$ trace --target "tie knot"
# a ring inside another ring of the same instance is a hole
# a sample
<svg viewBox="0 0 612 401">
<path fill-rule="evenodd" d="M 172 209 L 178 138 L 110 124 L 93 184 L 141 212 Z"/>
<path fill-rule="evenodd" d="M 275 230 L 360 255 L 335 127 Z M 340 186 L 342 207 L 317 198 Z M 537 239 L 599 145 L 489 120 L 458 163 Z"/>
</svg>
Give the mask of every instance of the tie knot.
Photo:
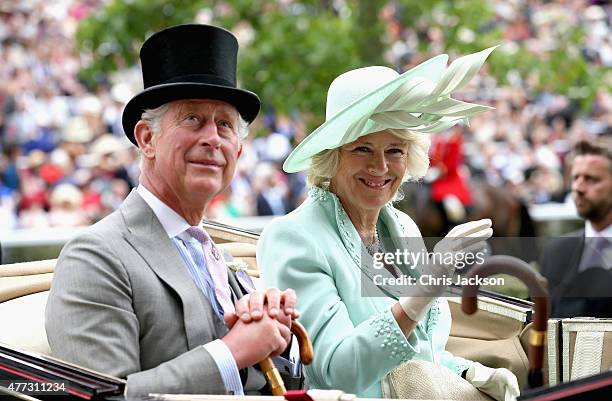
<svg viewBox="0 0 612 401">
<path fill-rule="evenodd" d="M 195 226 L 192 226 L 186 230 L 186 232 L 201 243 L 205 243 L 209 241 L 211 239 L 210 238 L 207 232 L 199 227 Z"/>
<path fill-rule="evenodd" d="M 595 236 L 593 237 L 587 238 L 586 242 L 588 246 L 596 250 L 602 250 L 607 247 L 608 243 L 608 241 L 606 237 L 600 236 Z"/>
</svg>

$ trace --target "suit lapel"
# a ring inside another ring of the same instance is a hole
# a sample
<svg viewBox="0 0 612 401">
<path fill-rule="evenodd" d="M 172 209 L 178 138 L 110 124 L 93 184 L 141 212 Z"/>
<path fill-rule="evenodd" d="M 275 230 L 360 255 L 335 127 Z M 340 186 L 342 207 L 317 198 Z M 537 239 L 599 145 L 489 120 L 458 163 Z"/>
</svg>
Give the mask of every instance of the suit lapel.
<svg viewBox="0 0 612 401">
<path fill-rule="evenodd" d="M 218 319 L 214 313 L 210 304 L 205 299 L 189 274 L 173 242 L 167 235 L 161 224 L 151 209 L 135 190 L 128 197 L 121 207 L 121 212 L 125 219 L 128 230 L 126 238 L 158 277 L 177 293 L 182 302 L 185 331 L 189 348 L 192 349 L 208 341 L 211 336 L 211 330 L 216 326 L 214 321 Z"/>
<path fill-rule="evenodd" d="M 568 261 L 560 260 L 559 267 L 566 266 L 566 269 L 557 269 L 558 274 L 562 276 L 559 287 L 564 289 L 568 286 L 570 286 L 578 273 L 579 268 L 584 247 L 585 238 L 585 234 L 584 230 L 579 230 L 568 235 L 566 242 L 567 247 L 572 250 L 571 251 Z"/>
<path fill-rule="evenodd" d="M 238 263 L 229 252 L 223 250 L 222 254 L 228 268 L 228 276 L 234 279 L 237 286 L 241 291 L 242 294 L 250 293 L 256 290 L 255 284 L 249 275 L 242 269 L 238 267 L 230 267 L 230 263 Z M 233 292 L 234 290 L 230 281 L 230 286 Z M 241 297 L 235 297 L 235 299 L 239 299 Z"/>
<path fill-rule="evenodd" d="M 585 234 L 584 230 L 580 230 L 577 234 L 579 238 L 577 242 L 572 255 L 571 264 L 573 274 L 577 274 L 578 272 L 585 243 Z"/>
<path fill-rule="evenodd" d="M 236 300 L 240 299 L 244 294 L 235 276 L 233 271 L 232 270 L 228 268 L 228 280 L 230 288 Z"/>
</svg>

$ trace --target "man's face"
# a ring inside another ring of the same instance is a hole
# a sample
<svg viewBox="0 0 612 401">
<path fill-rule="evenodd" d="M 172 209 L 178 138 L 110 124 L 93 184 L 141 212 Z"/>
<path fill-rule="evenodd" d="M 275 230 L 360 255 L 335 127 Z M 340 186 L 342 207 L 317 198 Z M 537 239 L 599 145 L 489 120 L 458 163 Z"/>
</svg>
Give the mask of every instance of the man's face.
<svg viewBox="0 0 612 401">
<path fill-rule="evenodd" d="M 161 121 L 160 132 L 153 137 L 152 144 L 154 154 L 151 178 L 155 181 L 162 198 L 172 203 L 201 202 L 205 206 L 228 186 L 232 179 L 241 147 L 237 132 L 238 131 L 239 115 L 236 109 L 230 104 L 215 100 L 183 100 L 170 103 L 170 108 Z"/>
<path fill-rule="evenodd" d="M 584 218 L 593 222 L 603 221 L 608 216 L 612 213 L 612 166 L 610 161 L 606 157 L 598 155 L 580 155 L 575 158 L 571 169 L 572 183 L 572 193 L 579 215 Z"/>
</svg>

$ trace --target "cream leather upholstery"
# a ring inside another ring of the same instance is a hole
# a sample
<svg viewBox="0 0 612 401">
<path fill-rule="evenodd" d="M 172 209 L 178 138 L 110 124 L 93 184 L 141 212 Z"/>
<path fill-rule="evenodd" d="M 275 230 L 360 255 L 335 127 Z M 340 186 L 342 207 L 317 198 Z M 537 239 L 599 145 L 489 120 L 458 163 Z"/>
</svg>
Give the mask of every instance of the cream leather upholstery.
<svg viewBox="0 0 612 401">
<path fill-rule="evenodd" d="M 56 259 L 48 260 L 0 265 L 0 302 L 4 302 L 19 297 L 43 291 L 49 290 L 56 261 Z"/>
<path fill-rule="evenodd" d="M 3 322 L 2 329 L 0 332 L 0 342 L 13 346 L 20 349 L 47 355 L 51 354 L 46 335 L 44 324 L 45 318 L 44 313 L 49 291 L 43 291 L 19 297 L 0 303 L 0 316 Z"/>
<path fill-rule="evenodd" d="M 56 259 L 48 260 L 0 265 L 0 319 L 3 323 L 0 333 L 0 342 L 26 350 L 50 355 L 50 349 L 48 344 L 44 327 L 44 311 L 56 261 Z"/>
</svg>

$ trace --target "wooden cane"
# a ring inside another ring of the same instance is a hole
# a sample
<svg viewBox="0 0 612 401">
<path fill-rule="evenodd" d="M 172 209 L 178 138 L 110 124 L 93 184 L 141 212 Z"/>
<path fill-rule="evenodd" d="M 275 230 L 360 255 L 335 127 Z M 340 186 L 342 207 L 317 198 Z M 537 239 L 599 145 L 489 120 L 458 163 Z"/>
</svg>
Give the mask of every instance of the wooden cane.
<svg viewBox="0 0 612 401">
<path fill-rule="evenodd" d="M 528 354 L 529 365 L 528 384 L 530 388 L 535 388 L 543 385 L 543 372 L 542 372 L 546 330 L 548 317 L 548 299 L 547 280 L 534 270 L 525 262 L 515 257 L 503 255 L 496 255 L 489 258 L 481 265 L 472 267 L 465 278 L 477 277 L 482 278 L 501 273 L 510 275 L 518 278 L 528 287 L 530 297 L 534 300 L 534 320 L 529 339 Z M 464 286 L 462 294 L 462 309 L 466 314 L 471 315 L 477 311 L 477 298 L 478 284 Z"/>
<path fill-rule="evenodd" d="M 313 360 L 314 354 L 312 343 L 304 327 L 298 322 L 294 320 L 291 325 L 291 331 L 296 337 L 299 345 L 301 362 L 306 365 L 310 364 Z M 258 364 L 270 385 L 271 389 L 273 395 L 284 395 L 286 391 L 283 380 L 278 370 L 270 358 L 266 358 Z"/>
</svg>

